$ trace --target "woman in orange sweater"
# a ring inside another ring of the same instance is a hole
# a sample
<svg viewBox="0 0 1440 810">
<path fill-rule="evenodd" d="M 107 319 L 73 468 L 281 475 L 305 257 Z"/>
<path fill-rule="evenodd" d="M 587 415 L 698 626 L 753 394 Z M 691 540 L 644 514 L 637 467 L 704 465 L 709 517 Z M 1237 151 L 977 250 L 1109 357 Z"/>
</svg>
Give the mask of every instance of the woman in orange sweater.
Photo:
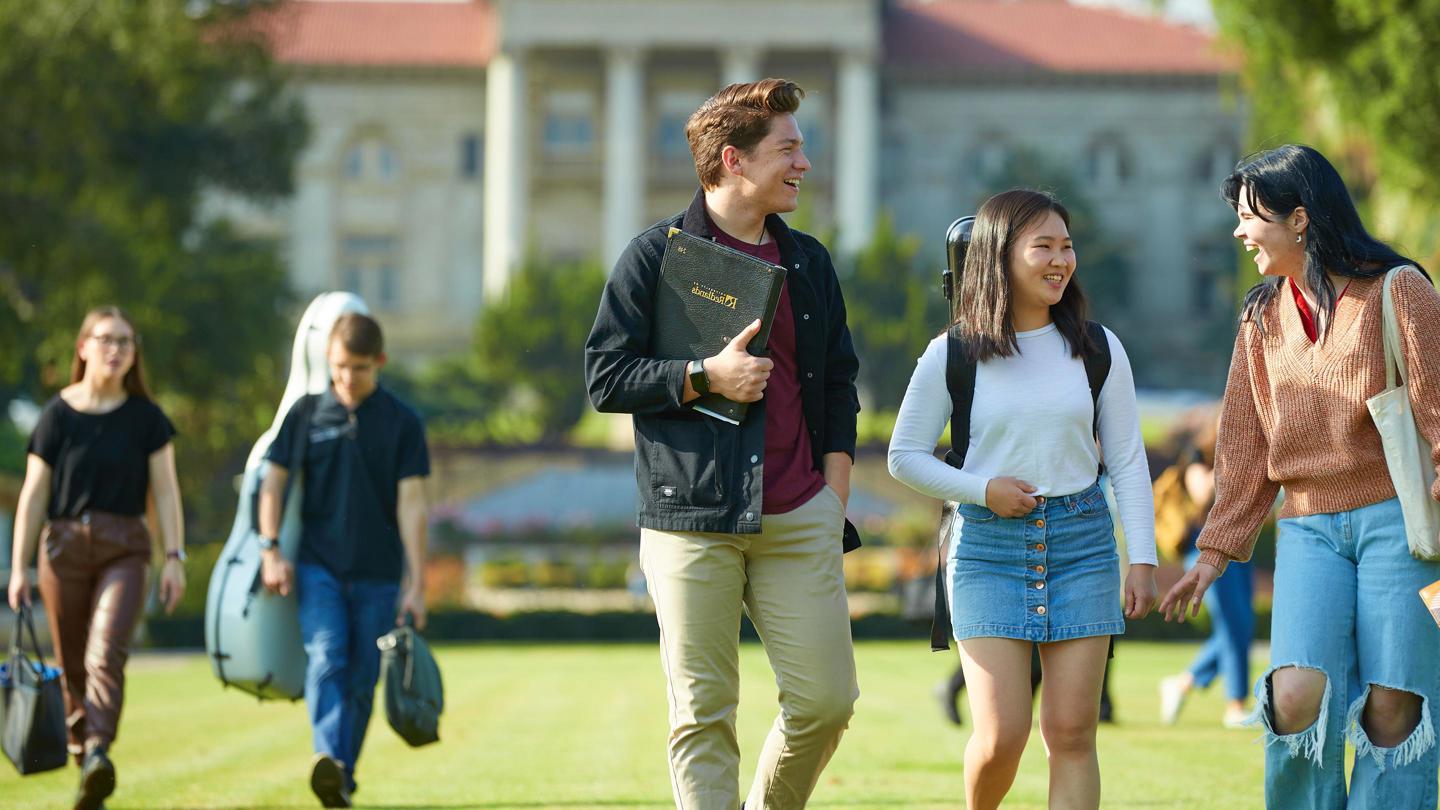
<svg viewBox="0 0 1440 810">
<path fill-rule="evenodd" d="M 1168 621 L 1195 613 L 1206 590 L 1231 561 L 1248 560 L 1261 522 L 1283 488 L 1277 547 L 1270 668 L 1256 685 L 1257 708 L 1251 722 L 1264 726 L 1266 741 L 1266 806 L 1317 808 L 1435 808 L 1437 759 L 1432 705 L 1440 691 L 1440 633 L 1416 593 L 1440 575 L 1440 564 L 1411 557 L 1396 492 L 1366 400 L 1386 388 L 1382 300 L 1387 272 L 1398 267 L 1392 291 L 1416 424 L 1422 435 L 1440 452 L 1440 296 L 1418 265 L 1367 234 L 1337 170 L 1315 149 L 1290 144 L 1246 160 L 1223 184 L 1223 194 L 1240 218 L 1234 234 L 1252 253 L 1263 280 L 1245 298 L 1221 415 L 1216 463 L 1216 501 L 1197 543 L 1200 561 L 1169 592 L 1160 606 Z M 1343 769 L 1346 738 L 1357 750 L 1348 793 Z M 1440 499 L 1440 482 L 1430 494 Z"/>
</svg>

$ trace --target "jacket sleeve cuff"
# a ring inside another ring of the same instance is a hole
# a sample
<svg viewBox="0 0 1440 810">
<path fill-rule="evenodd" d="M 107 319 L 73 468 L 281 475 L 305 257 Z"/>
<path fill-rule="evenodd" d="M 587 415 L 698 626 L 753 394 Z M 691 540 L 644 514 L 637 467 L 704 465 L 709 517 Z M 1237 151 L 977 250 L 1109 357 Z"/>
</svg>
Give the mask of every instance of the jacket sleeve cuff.
<svg viewBox="0 0 1440 810">
<path fill-rule="evenodd" d="M 1218 569 L 1222 575 L 1231 560 L 1220 552 L 1213 549 L 1202 550 L 1197 560 L 1197 564 L 1202 563 L 1208 564 Z"/>
</svg>

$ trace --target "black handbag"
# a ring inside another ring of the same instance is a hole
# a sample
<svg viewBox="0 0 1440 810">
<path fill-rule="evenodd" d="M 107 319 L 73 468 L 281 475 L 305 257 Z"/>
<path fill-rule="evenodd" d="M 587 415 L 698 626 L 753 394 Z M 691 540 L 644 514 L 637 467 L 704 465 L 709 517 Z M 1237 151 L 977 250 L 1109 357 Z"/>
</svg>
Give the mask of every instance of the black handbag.
<svg viewBox="0 0 1440 810">
<path fill-rule="evenodd" d="M 20 774 L 29 775 L 65 767 L 68 756 L 64 701 L 60 670 L 46 665 L 40 650 L 29 606 L 23 604 L 17 613 L 8 662 L 0 673 L 0 702 L 4 705 L 3 750 Z M 29 633 L 30 644 L 28 651 L 23 641 L 26 629 Z"/>
<path fill-rule="evenodd" d="M 443 687 L 440 671 L 427 644 L 417 631 L 407 624 L 381 637 L 376 643 L 382 653 L 382 668 L 384 679 L 384 699 L 387 722 L 402 739 L 414 748 L 438 741 L 438 722 L 443 709 Z"/>
</svg>

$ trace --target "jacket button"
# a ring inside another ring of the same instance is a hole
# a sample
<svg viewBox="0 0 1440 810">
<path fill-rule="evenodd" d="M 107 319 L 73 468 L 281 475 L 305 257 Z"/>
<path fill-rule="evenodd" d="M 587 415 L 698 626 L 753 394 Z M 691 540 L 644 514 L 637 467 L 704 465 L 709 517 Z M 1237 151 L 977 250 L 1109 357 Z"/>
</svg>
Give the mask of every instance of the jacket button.
<svg viewBox="0 0 1440 810">
<path fill-rule="evenodd" d="M 754 517 L 753 512 L 745 512 L 744 519 L 748 521 L 753 520 Z"/>
<path fill-rule="evenodd" d="M 808 313 L 806 313 L 802 315 L 802 319 L 805 320 L 809 320 L 810 316 Z"/>
<path fill-rule="evenodd" d="M 750 458 L 751 463 L 758 463 L 759 459 L 759 457 L 757 453 L 756 455 L 752 455 Z"/>
<path fill-rule="evenodd" d="M 812 380 L 814 376 L 813 372 L 806 372 L 806 377 Z"/>
<path fill-rule="evenodd" d="M 1042 605 L 1036 608 L 1036 614 L 1044 616 L 1047 612 L 1046 607 Z"/>
<path fill-rule="evenodd" d="M 800 263 L 796 263 L 793 265 L 794 269 L 799 270 L 800 268 Z"/>
</svg>

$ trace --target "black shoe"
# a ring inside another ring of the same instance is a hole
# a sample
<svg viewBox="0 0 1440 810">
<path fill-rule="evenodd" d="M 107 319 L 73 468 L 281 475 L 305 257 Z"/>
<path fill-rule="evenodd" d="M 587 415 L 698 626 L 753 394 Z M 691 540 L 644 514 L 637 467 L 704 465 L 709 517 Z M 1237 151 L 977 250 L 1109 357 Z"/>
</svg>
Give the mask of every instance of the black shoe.
<svg viewBox="0 0 1440 810">
<path fill-rule="evenodd" d="M 347 808 L 351 806 L 350 793 L 346 783 L 343 765 L 332 757 L 322 754 L 317 754 L 312 766 L 311 781 L 311 789 L 325 808 Z"/>
<path fill-rule="evenodd" d="M 74 804 L 74 810 L 102 810 L 104 800 L 114 792 L 116 785 L 116 773 L 113 764 L 108 758 L 106 747 L 98 745 L 89 749 L 85 755 L 81 772 L 80 789 Z"/>
</svg>

